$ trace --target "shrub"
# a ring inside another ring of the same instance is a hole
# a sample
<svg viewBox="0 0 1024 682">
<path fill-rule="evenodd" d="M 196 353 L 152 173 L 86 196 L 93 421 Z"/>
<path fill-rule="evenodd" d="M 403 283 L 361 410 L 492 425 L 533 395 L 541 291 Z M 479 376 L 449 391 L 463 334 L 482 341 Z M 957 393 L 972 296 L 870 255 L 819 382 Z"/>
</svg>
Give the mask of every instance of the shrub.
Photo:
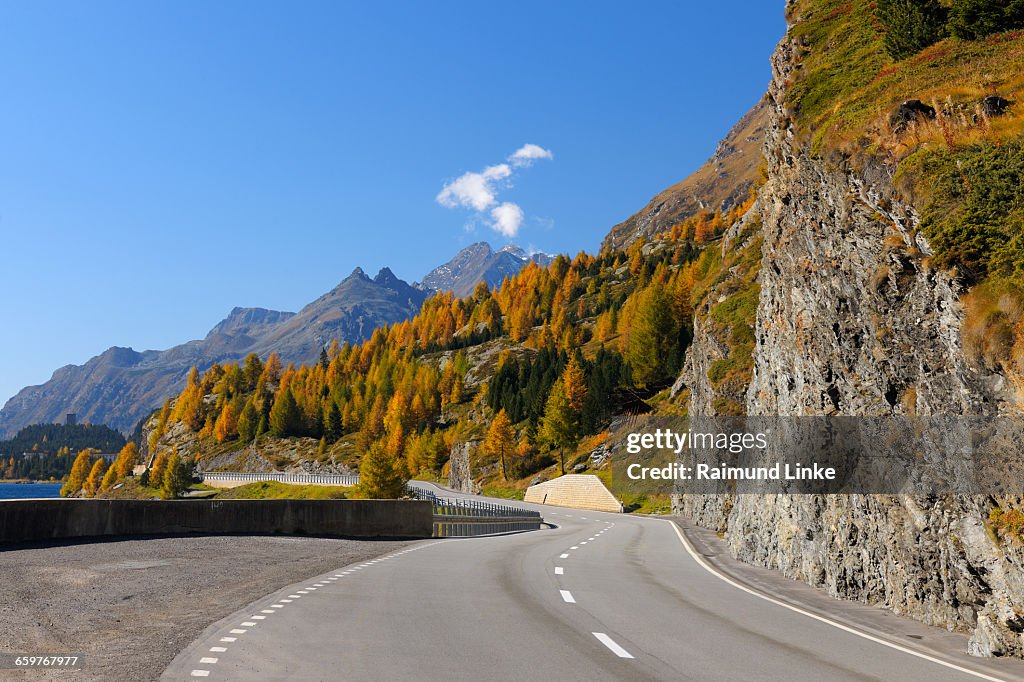
<svg viewBox="0 0 1024 682">
<path fill-rule="evenodd" d="M 949 30 L 956 37 L 967 40 L 974 40 L 991 34 L 1013 29 L 1024 28 L 1024 0 L 955 0 L 949 14 Z"/>
<path fill-rule="evenodd" d="M 898 60 L 915 54 L 945 37 L 947 10 L 935 0 L 879 0 L 876 7 L 876 16 L 885 28 L 884 45 L 890 56 Z"/>
</svg>

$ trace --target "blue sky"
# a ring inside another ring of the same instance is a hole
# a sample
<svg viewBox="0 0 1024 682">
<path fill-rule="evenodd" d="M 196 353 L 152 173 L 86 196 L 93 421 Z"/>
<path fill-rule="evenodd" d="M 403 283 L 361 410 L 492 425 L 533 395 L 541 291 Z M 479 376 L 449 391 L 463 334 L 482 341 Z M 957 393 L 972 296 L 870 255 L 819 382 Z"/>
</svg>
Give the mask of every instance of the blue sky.
<svg viewBox="0 0 1024 682">
<path fill-rule="evenodd" d="M 83 362 L 112 345 L 159 349 L 201 336 L 235 305 L 295 310 L 329 289 L 358 265 L 371 273 L 386 265 L 407 281 L 417 279 L 470 242 L 516 243 L 550 252 L 595 251 L 608 229 L 701 164 L 731 125 L 760 97 L 769 77 L 768 56 L 784 30 L 782 2 L 515 2 L 321 3 L 183 2 L 0 3 L 0 228 L 3 333 L 0 337 L 0 404 L 27 384 L 42 383 L 60 365 Z M 441 196 L 445 187 L 468 176 L 470 191 Z M 521 159 L 512 155 L 529 143 L 542 151 Z M 479 195 L 479 175 L 489 168 L 487 195 Z"/>
</svg>

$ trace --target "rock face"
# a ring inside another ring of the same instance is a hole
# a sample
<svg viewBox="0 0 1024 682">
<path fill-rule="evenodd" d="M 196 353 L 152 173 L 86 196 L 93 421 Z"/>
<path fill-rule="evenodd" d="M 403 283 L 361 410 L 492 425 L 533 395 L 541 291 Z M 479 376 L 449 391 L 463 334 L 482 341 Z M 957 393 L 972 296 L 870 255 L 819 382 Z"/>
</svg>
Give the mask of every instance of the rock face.
<svg viewBox="0 0 1024 682">
<path fill-rule="evenodd" d="M 641 237 L 648 237 L 671 228 L 673 224 L 680 222 L 702 210 L 726 209 L 746 198 L 757 176 L 757 171 L 767 118 L 767 106 L 760 100 L 733 128 L 719 144 L 713 154 L 698 170 L 681 182 L 659 193 L 640 211 L 612 228 L 602 243 L 601 251 L 624 249 Z"/>
<path fill-rule="evenodd" d="M 0 439 L 26 425 L 56 421 L 69 412 L 76 412 L 80 420 L 106 424 L 126 432 L 170 396 L 179 392 L 192 365 L 204 371 L 215 362 L 235 361 L 254 351 L 264 358 L 271 352 L 277 352 L 285 362 L 315 362 L 322 347 L 333 340 L 357 342 L 368 338 L 377 327 L 409 318 L 418 312 L 428 293 L 404 283 L 386 268 L 371 280 L 359 267 L 333 289 L 296 313 L 253 308 L 236 308 L 204 337 L 166 350 L 137 352 L 129 348 L 111 348 L 80 366 L 70 365 L 57 370 L 46 384 L 24 388 L 0 410 Z"/>
<path fill-rule="evenodd" d="M 486 242 L 479 242 L 462 249 L 452 260 L 436 268 L 426 275 L 416 286 L 425 290 L 442 291 L 453 291 L 458 298 L 470 295 L 477 284 L 483 281 L 492 287 L 501 283 L 506 276 L 510 277 L 516 274 L 531 261 L 543 266 L 551 261 L 552 257 L 543 253 L 528 254 L 522 249 L 511 244 L 495 252 Z"/>
<path fill-rule="evenodd" d="M 927 266 L 928 244 L 917 234 L 915 211 L 899 201 L 882 169 L 869 167 L 854 174 L 812 156 L 796 138 L 782 94 L 791 77 L 790 44 L 782 42 L 773 59 L 774 78 L 769 91 L 770 118 L 764 147 L 768 176 L 753 210 L 762 222 L 763 243 L 753 376 L 744 398 L 747 414 L 795 416 L 821 415 L 956 414 L 990 415 L 1020 411 L 1006 380 L 969 365 L 960 342 L 962 314 L 956 282 Z M 970 633 L 973 655 L 1024 655 L 1024 555 L 1019 544 L 993 537 L 984 524 L 995 501 L 1020 505 L 1020 501 L 967 497 L 738 495 L 675 498 L 675 511 L 725 533 L 731 553 L 745 561 L 774 569 L 828 591 L 833 596 L 878 605 L 934 625 Z M 708 368 L 724 351 L 697 314 L 695 339 L 676 390 L 690 390 L 690 414 L 714 414 L 719 389 L 708 380 Z"/>
<path fill-rule="evenodd" d="M 471 455 L 474 442 L 462 442 L 454 445 L 450 454 L 449 467 L 449 487 L 462 493 L 475 494 L 479 492 L 478 486 L 474 483 L 471 468 Z"/>
</svg>

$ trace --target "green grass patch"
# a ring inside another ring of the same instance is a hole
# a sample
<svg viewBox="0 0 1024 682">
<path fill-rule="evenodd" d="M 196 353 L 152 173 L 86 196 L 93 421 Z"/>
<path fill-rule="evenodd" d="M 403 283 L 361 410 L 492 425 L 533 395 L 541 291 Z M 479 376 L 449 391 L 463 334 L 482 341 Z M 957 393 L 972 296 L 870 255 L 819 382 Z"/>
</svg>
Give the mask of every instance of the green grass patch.
<svg viewBox="0 0 1024 682">
<path fill-rule="evenodd" d="M 1024 280 L 1024 139 L 1002 144 L 985 142 L 965 147 L 921 150 L 907 158 L 901 165 L 896 181 L 923 206 L 921 228 L 936 253 L 934 262 L 941 267 L 959 267 L 969 281 L 979 281 L 990 276 Z"/>
<path fill-rule="evenodd" d="M 338 486 L 296 485 L 271 481 L 263 481 L 226 489 L 216 495 L 217 499 L 347 499 L 350 489 Z"/>
</svg>

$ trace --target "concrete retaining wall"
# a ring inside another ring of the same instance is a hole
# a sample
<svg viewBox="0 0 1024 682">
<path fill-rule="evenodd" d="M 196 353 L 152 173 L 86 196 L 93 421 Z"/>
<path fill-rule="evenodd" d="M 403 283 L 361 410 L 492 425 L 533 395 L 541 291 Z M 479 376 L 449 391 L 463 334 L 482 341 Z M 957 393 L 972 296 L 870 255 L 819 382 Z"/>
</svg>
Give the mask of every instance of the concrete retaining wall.
<svg viewBox="0 0 1024 682">
<path fill-rule="evenodd" d="M 0 501 L 0 543 L 40 541 L 90 537 L 187 534 L 278 534 L 345 537 L 432 537 L 432 504 L 424 501 L 356 500 L 189 500 L 171 501 L 50 499 Z"/>
<path fill-rule="evenodd" d="M 614 512 L 623 512 L 623 506 L 605 486 L 596 475 L 578 474 L 568 474 L 551 480 L 530 486 L 525 493 L 524 501 L 580 509 Z"/>
</svg>

